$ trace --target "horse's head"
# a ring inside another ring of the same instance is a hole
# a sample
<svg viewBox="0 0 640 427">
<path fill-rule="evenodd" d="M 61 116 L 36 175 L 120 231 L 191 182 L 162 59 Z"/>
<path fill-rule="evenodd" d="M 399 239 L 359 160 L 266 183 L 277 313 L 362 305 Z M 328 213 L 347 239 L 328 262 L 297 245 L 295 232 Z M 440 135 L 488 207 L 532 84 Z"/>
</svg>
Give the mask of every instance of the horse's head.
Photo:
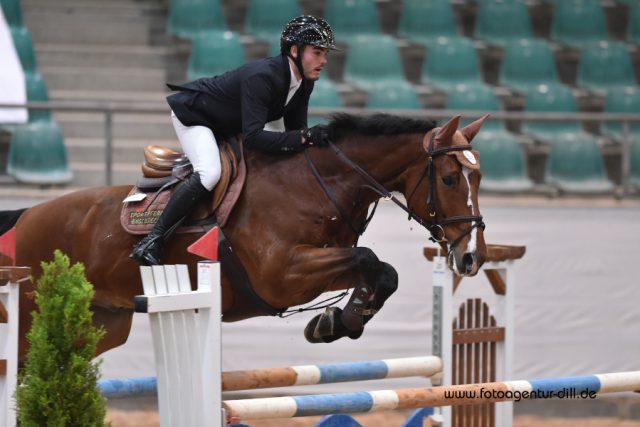
<svg viewBox="0 0 640 427">
<path fill-rule="evenodd" d="M 472 276 L 476 274 L 486 258 L 486 247 L 483 234 L 484 226 L 478 203 L 478 193 L 481 177 L 479 159 L 479 153 L 473 150 L 470 143 L 488 116 L 484 116 L 463 128 L 458 130 L 460 116 L 456 116 L 444 125 L 429 132 L 424 136 L 423 147 L 427 154 L 427 166 L 407 182 L 407 197 L 410 209 L 424 220 L 432 235 L 432 239 L 441 245 L 448 253 L 448 265 L 455 273 L 462 276 Z"/>
</svg>

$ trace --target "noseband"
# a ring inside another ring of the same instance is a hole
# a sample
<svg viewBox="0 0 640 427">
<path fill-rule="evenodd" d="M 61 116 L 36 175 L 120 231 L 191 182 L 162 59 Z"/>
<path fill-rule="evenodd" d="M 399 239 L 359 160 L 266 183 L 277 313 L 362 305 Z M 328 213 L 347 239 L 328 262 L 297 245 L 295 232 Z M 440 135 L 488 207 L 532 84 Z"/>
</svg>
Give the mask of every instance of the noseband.
<svg viewBox="0 0 640 427">
<path fill-rule="evenodd" d="M 441 243 L 446 241 L 444 226 L 455 223 L 470 222 L 475 222 L 471 227 L 453 241 L 448 247 L 452 249 L 467 235 L 471 233 L 475 228 L 480 227 L 484 230 L 485 226 L 482 215 L 461 215 L 445 218 L 437 222 L 438 210 L 436 199 L 436 173 L 433 161 L 435 157 L 454 151 L 468 150 L 469 146 L 454 146 L 434 149 L 435 141 L 435 133 L 433 130 L 428 146 L 424 148 L 429 156 L 425 170 L 405 204 L 398 199 L 367 172 L 349 158 L 331 141 L 329 145 L 339 159 L 356 171 L 367 183 L 366 187 L 371 189 L 385 199 L 393 202 L 407 213 L 410 219 L 414 220 L 429 231 L 431 235 L 430 240 L 436 243 Z M 328 197 L 336 207 L 342 218 L 357 236 L 361 235 L 371 219 L 375 211 L 375 207 L 365 222 L 364 226 L 359 230 L 354 227 L 335 197 L 324 181 L 308 154 L 308 150 L 304 150 L 304 155 L 316 179 Z M 427 198 L 427 207 L 433 222 L 426 222 L 416 214 L 407 206 L 421 183 L 427 175 L 429 179 L 429 192 Z"/>
<path fill-rule="evenodd" d="M 435 149 L 435 140 L 436 132 L 432 131 L 428 146 L 425 148 L 429 157 L 427 163 L 425 171 L 407 200 L 408 204 L 424 177 L 428 175 L 429 183 L 429 188 L 427 198 L 427 205 L 429 216 L 433 219 L 433 223 L 430 223 L 430 228 L 425 226 L 431 233 L 430 240 L 437 243 L 446 242 L 444 226 L 455 223 L 469 222 L 473 223 L 466 231 L 455 239 L 450 245 L 451 250 L 466 236 L 472 232 L 475 228 L 480 227 L 484 230 L 485 224 L 481 215 L 458 215 L 442 219 L 437 223 L 438 213 L 436 191 L 436 174 L 434 160 L 437 157 L 450 152 L 468 150 L 470 146 L 459 145 L 446 147 Z M 436 237 L 439 233 L 440 237 Z"/>
</svg>

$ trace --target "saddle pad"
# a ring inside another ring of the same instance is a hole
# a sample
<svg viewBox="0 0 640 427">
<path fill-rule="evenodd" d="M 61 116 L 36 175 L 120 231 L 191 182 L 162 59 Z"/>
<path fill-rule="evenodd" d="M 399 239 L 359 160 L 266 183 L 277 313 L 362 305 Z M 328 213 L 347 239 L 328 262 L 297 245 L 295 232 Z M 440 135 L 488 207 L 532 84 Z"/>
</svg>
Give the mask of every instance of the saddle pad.
<svg viewBox="0 0 640 427">
<path fill-rule="evenodd" d="M 224 227 L 229 217 L 231 212 L 242 192 L 246 179 L 246 173 L 247 173 L 245 160 L 243 152 L 242 142 L 240 140 L 237 147 L 239 150 L 239 161 L 235 161 L 233 164 L 238 166 L 235 169 L 235 175 L 227 189 L 225 189 L 224 196 L 216 207 L 216 216 L 220 227 Z M 229 155 L 232 155 L 235 160 L 237 158 L 233 149 L 229 149 Z M 214 202 L 217 200 L 214 194 Z M 228 148 L 232 146 L 227 143 Z"/>
<path fill-rule="evenodd" d="M 227 220 L 241 193 L 246 179 L 246 167 L 242 151 L 242 142 L 238 143 L 240 162 L 231 144 L 226 143 L 221 145 L 220 151 L 222 167 L 221 179 L 214 189 L 212 197 L 208 198 L 195 209 L 189 220 L 202 220 L 216 214 L 217 223 L 222 227 L 226 224 Z M 157 194 L 156 191 L 146 190 L 133 186 L 126 199 L 133 199 L 125 203 L 121 212 L 121 225 L 128 233 L 137 235 L 148 234 L 159 217 L 177 186 L 173 186 Z M 198 232 L 204 232 L 206 224 L 180 227 L 175 231 L 179 233 Z"/>
<path fill-rule="evenodd" d="M 156 197 L 156 192 L 152 192 L 142 191 L 135 186 L 133 186 L 127 197 L 143 194 L 147 196 L 142 200 L 125 202 L 121 211 L 120 222 L 125 231 L 131 234 L 138 235 L 148 234 L 163 211 L 173 192 L 176 187 L 160 192 Z M 188 233 L 203 232 L 207 230 L 203 225 L 195 225 L 193 226 L 182 226 L 177 229 L 175 233 Z"/>
</svg>

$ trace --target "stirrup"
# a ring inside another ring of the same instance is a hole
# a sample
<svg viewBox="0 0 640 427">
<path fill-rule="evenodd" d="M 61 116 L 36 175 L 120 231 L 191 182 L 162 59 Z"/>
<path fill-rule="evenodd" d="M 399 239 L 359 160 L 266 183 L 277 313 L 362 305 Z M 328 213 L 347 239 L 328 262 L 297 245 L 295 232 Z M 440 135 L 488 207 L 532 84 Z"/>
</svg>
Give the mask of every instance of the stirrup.
<svg viewBox="0 0 640 427">
<path fill-rule="evenodd" d="M 140 241 L 134 248 L 129 257 L 137 261 L 141 265 L 149 266 L 152 265 L 160 265 L 160 260 L 159 256 L 155 256 L 151 253 L 152 251 L 150 250 L 152 245 L 158 242 L 158 240 L 162 239 L 163 235 L 161 234 L 155 236 L 149 237 L 149 235 L 146 236 L 145 239 L 149 238 L 147 242 Z"/>
</svg>

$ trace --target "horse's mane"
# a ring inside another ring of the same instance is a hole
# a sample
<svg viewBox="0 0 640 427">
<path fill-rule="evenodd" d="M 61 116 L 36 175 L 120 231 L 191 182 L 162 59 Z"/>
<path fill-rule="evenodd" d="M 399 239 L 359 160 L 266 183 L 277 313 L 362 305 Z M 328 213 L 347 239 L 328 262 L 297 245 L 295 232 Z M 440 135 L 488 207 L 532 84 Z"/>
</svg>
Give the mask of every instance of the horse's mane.
<svg viewBox="0 0 640 427">
<path fill-rule="evenodd" d="M 397 116 L 382 113 L 366 116 L 357 116 L 345 113 L 337 113 L 332 116 L 329 125 L 329 131 L 331 136 L 334 141 L 338 141 L 344 138 L 355 134 L 370 135 L 391 135 L 421 133 L 423 134 L 436 127 L 436 122 L 431 120 L 423 120 Z"/>
</svg>

